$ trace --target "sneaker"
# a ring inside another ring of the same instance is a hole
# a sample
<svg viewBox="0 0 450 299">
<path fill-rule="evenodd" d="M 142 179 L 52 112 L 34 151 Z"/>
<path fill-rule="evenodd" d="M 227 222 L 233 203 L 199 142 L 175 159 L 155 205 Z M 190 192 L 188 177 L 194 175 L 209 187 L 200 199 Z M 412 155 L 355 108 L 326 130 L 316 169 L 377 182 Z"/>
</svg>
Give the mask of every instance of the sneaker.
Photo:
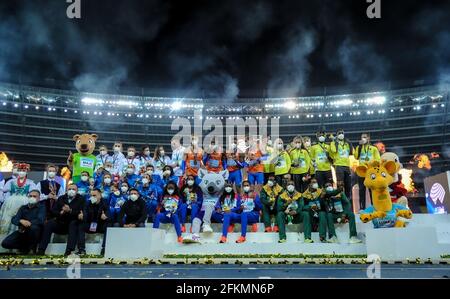
<svg viewBox="0 0 450 299">
<path fill-rule="evenodd" d="M 86 255 L 86 251 L 83 249 L 79 250 L 78 251 L 76 254 L 80 256 L 85 255 Z"/>
<path fill-rule="evenodd" d="M 306 239 L 305 238 L 304 243 L 313 243 L 315 242 L 311 239 Z"/>
<path fill-rule="evenodd" d="M 227 241 L 227 237 L 223 236 L 220 238 L 219 244 L 220 243 L 226 243 Z"/>
<path fill-rule="evenodd" d="M 231 224 L 228 228 L 228 233 L 232 233 L 234 230 L 234 224 Z"/>
<path fill-rule="evenodd" d="M 183 243 L 183 238 L 184 237 L 180 236 L 177 238 L 177 242 L 179 243 Z"/>
<path fill-rule="evenodd" d="M 349 243 L 352 244 L 362 243 L 362 240 L 354 236 L 352 236 L 351 238 L 350 236 Z"/>
<path fill-rule="evenodd" d="M 277 225 L 275 225 L 274 227 L 273 225 L 272 231 L 275 232 L 279 232 L 279 229 Z"/>
<path fill-rule="evenodd" d="M 286 243 L 287 240 L 285 239 L 281 239 L 277 242 L 280 243 Z"/>
<path fill-rule="evenodd" d="M 196 243 L 200 243 L 200 237 L 197 235 L 193 234 L 191 235 L 190 235 L 184 238 L 183 241 L 184 244 Z"/>
<path fill-rule="evenodd" d="M 70 256 L 72 253 L 72 251 L 68 250 L 66 250 L 64 254 L 64 256 Z"/>
<path fill-rule="evenodd" d="M 203 232 L 206 233 L 212 233 L 213 231 L 213 230 L 210 225 L 206 224 L 204 224 L 203 227 Z"/>
<path fill-rule="evenodd" d="M 181 232 L 184 233 L 186 232 L 186 228 L 185 225 L 182 225 L 181 228 Z"/>
<path fill-rule="evenodd" d="M 327 243 L 327 241 L 325 237 L 320 237 L 320 242 L 323 243 Z"/>
<path fill-rule="evenodd" d="M 258 226 L 255 222 L 253 225 L 252 223 L 252 227 L 251 231 L 253 232 L 257 232 L 258 230 Z"/>
<path fill-rule="evenodd" d="M 236 239 L 236 243 L 242 243 L 246 241 L 246 238 L 242 236 L 241 235 L 238 239 L 237 241 Z"/>
<path fill-rule="evenodd" d="M 332 236 L 332 237 L 328 239 L 328 243 L 339 243 L 339 241 L 336 236 Z"/>
<path fill-rule="evenodd" d="M 266 227 L 265 229 L 265 232 L 272 232 L 272 227 L 268 226 L 270 227 Z"/>
</svg>

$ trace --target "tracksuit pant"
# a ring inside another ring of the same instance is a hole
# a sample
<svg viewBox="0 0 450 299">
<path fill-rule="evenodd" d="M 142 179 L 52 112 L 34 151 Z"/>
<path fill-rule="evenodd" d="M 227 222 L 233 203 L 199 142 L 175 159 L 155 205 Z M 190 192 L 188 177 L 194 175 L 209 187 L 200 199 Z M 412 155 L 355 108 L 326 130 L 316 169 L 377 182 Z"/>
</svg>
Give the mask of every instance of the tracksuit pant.
<svg viewBox="0 0 450 299">
<path fill-rule="evenodd" d="M 302 174 L 293 174 L 293 180 L 295 185 L 295 189 L 299 192 L 302 193 L 307 189 L 308 185 L 308 181 L 303 181 L 303 176 L 304 178 L 307 174 L 308 173 L 304 173 Z"/>
<path fill-rule="evenodd" d="M 156 215 L 155 220 L 153 224 L 153 228 L 159 228 L 161 222 L 162 223 L 170 223 L 174 224 L 175 229 L 178 237 L 182 236 L 181 227 L 178 215 L 175 213 L 169 215 L 168 217 L 169 213 L 160 213 Z"/>
<path fill-rule="evenodd" d="M 344 184 L 344 192 L 346 196 L 352 204 L 352 189 L 351 176 L 351 172 L 350 167 L 344 166 L 336 166 L 336 177 L 338 181 L 342 181 Z"/>
<path fill-rule="evenodd" d="M 276 202 L 272 209 L 272 205 L 262 204 L 262 215 L 263 221 L 265 228 L 270 227 L 271 227 L 271 216 L 274 216 L 275 220 L 277 216 Z"/>
<path fill-rule="evenodd" d="M 324 187 L 324 185 L 328 182 L 332 181 L 332 174 L 331 170 L 327 170 L 329 171 L 316 171 L 315 176 L 316 179 L 320 188 Z"/>
<path fill-rule="evenodd" d="M 354 213 L 327 213 L 328 233 L 328 234 L 330 238 L 334 236 L 336 236 L 335 227 L 334 223 L 337 223 L 337 219 L 340 218 L 342 219 L 344 215 L 347 217 L 349 225 L 349 229 L 350 237 L 356 237 L 357 235 L 356 225 Z"/>
<path fill-rule="evenodd" d="M 232 224 L 240 222 L 241 218 L 241 215 L 233 212 L 223 213 L 223 220 L 222 235 L 226 237 L 228 233 L 228 229 L 231 223 Z"/>
<path fill-rule="evenodd" d="M 309 212 L 303 210 L 300 214 L 296 214 L 293 218 L 293 223 L 303 223 L 304 234 L 304 238 L 307 239 L 311 239 L 311 223 L 310 216 Z M 279 211 L 277 214 L 277 222 L 279 229 L 279 239 L 281 240 L 285 240 L 286 238 L 286 222 L 287 214 L 283 211 Z"/>
<path fill-rule="evenodd" d="M 181 222 L 182 225 L 186 223 L 186 221 L 188 213 L 189 211 L 191 218 L 191 224 L 200 209 L 200 207 L 198 203 L 192 203 L 190 208 L 187 203 L 181 203 L 178 210 L 179 210 L 179 215 Z"/>
</svg>

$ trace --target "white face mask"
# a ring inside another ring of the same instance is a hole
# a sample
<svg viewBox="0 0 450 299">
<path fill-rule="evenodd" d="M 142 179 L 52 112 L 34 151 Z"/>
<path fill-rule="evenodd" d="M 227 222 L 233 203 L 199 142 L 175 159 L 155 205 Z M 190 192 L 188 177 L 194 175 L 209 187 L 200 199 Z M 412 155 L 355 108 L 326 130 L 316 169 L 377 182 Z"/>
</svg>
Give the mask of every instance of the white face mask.
<svg viewBox="0 0 450 299">
<path fill-rule="evenodd" d="M 130 198 L 132 201 L 136 201 L 138 199 L 138 195 L 136 194 L 132 194 L 131 196 L 130 194 Z"/>
<path fill-rule="evenodd" d="M 127 174 L 133 174 L 134 173 L 134 169 L 132 168 L 128 168 L 127 170 Z"/>
<path fill-rule="evenodd" d="M 295 186 L 293 185 L 288 185 L 287 187 L 287 191 L 291 193 L 295 191 Z"/>
<path fill-rule="evenodd" d="M 172 195 L 174 193 L 174 189 L 167 189 L 168 194 Z"/>
<path fill-rule="evenodd" d="M 149 182 L 150 181 L 146 178 L 143 178 L 142 181 L 143 184 L 148 184 Z"/>
<path fill-rule="evenodd" d="M 28 197 L 28 204 L 31 205 L 35 205 L 37 204 L 39 200 L 33 197 Z"/>
<path fill-rule="evenodd" d="M 169 170 L 165 170 L 163 173 L 164 176 L 167 176 L 171 174 L 171 171 Z"/>
<path fill-rule="evenodd" d="M 110 184 L 111 182 L 111 178 L 105 178 L 104 181 L 105 184 Z"/>
<path fill-rule="evenodd" d="M 110 173 L 112 172 L 112 168 L 106 168 L 105 170 Z"/>
<path fill-rule="evenodd" d="M 121 187 L 121 191 L 124 193 L 126 193 L 128 191 L 128 187 Z"/>
<path fill-rule="evenodd" d="M 305 144 L 306 147 L 310 147 L 311 146 L 311 142 L 310 141 L 306 141 Z"/>
<path fill-rule="evenodd" d="M 92 204 L 96 204 L 97 202 L 97 198 L 93 196 L 92 197 L 91 195 L 90 200 Z"/>
<path fill-rule="evenodd" d="M 319 142 L 324 142 L 325 141 L 325 137 L 323 136 L 321 136 L 318 138 Z"/>
<path fill-rule="evenodd" d="M 120 191 L 116 190 L 118 191 L 114 191 L 114 195 L 117 196 L 121 195 L 120 194 Z"/>
<path fill-rule="evenodd" d="M 48 177 L 52 179 L 56 176 L 56 173 L 54 172 L 48 172 Z"/>
<path fill-rule="evenodd" d="M 160 151 L 160 156 L 164 156 L 165 154 L 165 152 L 164 151 Z"/>
<path fill-rule="evenodd" d="M 227 186 L 229 187 L 225 187 L 226 194 L 227 193 L 231 193 L 233 189 L 234 188 Z"/>
<path fill-rule="evenodd" d="M 313 185 L 312 183 L 312 188 L 314 189 L 318 189 L 319 185 L 318 187 L 318 183 L 314 183 Z"/>
<path fill-rule="evenodd" d="M 67 193 L 69 197 L 75 197 L 76 193 L 76 191 L 74 190 L 68 190 Z"/>
<path fill-rule="evenodd" d="M 152 170 L 148 170 L 147 172 L 146 170 L 146 174 L 150 175 L 151 177 L 153 175 L 153 171 Z"/>
<path fill-rule="evenodd" d="M 102 156 L 106 155 L 107 153 L 107 151 L 105 150 L 101 150 L 100 153 Z"/>
<path fill-rule="evenodd" d="M 151 155 L 150 154 L 150 151 L 146 150 L 145 152 L 144 150 L 144 154 L 147 156 Z"/>
<path fill-rule="evenodd" d="M 344 138 L 344 134 L 340 134 L 337 136 L 339 140 L 343 140 Z"/>
<path fill-rule="evenodd" d="M 20 178 L 24 178 L 26 176 L 27 172 L 23 171 L 19 171 L 18 174 L 18 175 Z"/>
<path fill-rule="evenodd" d="M 329 187 L 326 187 L 326 190 L 327 192 L 331 192 L 335 189 L 331 186 L 327 186 Z"/>
<path fill-rule="evenodd" d="M 13 169 L 12 172 L 13 175 L 17 175 L 18 171 L 17 169 Z"/>
<path fill-rule="evenodd" d="M 268 146 L 272 146 L 272 140 L 268 140 L 267 143 Z"/>
<path fill-rule="evenodd" d="M 198 145 L 198 141 L 197 140 L 193 140 L 192 143 L 192 145 L 197 146 Z"/>
<path fill-rule="evenodd" d="M 187 180 L 187 185 L 189 186 L 193 186 L 194 184 L 194 180 Z"/>
<path fill-rule="evenodd" d="M 269 187 L 273 187 L 274 185 L 274 181 L 272 180 L 268 180 L 267 184 L 268 184 Z"/>
<path fill-rule="evenodd" d="M 84 182 L 88 181 L 89 177 L 84 175 L 85 176 L 81 176 L 81 180 Z"/>
<path fill-rule="evenodd" d="M 121 148 L 119 147 L 114 147 L 114 152 L 117 153 L 121 152 Z"/>
<path fill-rule="evenodd" d="M 362 144 L 366 144 L 367 142 L 367 138 L 362 138 L 361 140 Z"/>
<path fill-rule="evenodd" d="M 283 150 L 283 144 L 279 144 L 278 143 L 277 148 L 281 150 L 282 148 Z"/>
<path fill-rule="evenodd" d="M 298 150 L 299 149 L 301 148 L 301 143 L 296 143 L 295 146 Z"/>
<path fill-rule="evenodd" d="M 244 192 L 248 193 L 249 191 L 250 193 L 250 186 L 246 186 L 243 188 Z"/>
</svg>

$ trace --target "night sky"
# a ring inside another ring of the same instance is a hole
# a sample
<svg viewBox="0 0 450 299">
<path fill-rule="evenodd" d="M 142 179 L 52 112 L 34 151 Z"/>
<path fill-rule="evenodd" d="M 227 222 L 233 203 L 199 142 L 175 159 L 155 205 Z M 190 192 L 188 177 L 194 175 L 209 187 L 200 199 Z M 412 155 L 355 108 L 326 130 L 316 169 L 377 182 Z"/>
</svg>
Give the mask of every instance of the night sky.
<svg viewBox="0 0 450 299">
<path fill-rule="evenodd" d="M 293 1 L 282 0 L 272 1 L 187 1 L 81 0 L 81 20 L 68 19 L 66 15 L 66 0 L 1 0 L 0 5 L 0 81 L 59 86 L 63 84 L 78 90 L 113 92 L 129 87 L 171 90 L 184 90 L 186 96 L 202 93 L 209 96 L 232 98 L 249 94 L 275 96 L 290 96 L 300 94 L 310 88 L 326 86 L 348 86 L 389 81 L 413 81 L 425 79 L 440 83 L 450 81 L 450 1 L 402 1 L 382 0 L 382 19 L 368 19 L 366 15 L 366 0 L 339 1 L 335 0 Z"/>
</svg>

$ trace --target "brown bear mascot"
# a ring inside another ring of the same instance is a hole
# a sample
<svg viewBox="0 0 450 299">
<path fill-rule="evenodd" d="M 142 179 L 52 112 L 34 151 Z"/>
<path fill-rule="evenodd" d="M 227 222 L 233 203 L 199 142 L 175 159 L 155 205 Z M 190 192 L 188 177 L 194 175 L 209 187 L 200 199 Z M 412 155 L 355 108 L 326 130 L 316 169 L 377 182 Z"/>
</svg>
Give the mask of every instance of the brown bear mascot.
<svg viewBox="0 0 450 299">
<path fill-rule="evenodd" d="M 71 151 L 67 160 L 67 164 L 72 170 L 72 181 L 75 183 L 79 183 L 81 176 L 81 172 L 87 171 L 92 178 L 96 164 L 96 157 L 92 154 L 95 149 L 95 143 L 98 137 L 96 134 L 84 134 L 80 135 L 78 134 L 73 136 L 73 139 L 76 143 L 76 148 L 78 152 L 74 154 Z"/>
</svg>

